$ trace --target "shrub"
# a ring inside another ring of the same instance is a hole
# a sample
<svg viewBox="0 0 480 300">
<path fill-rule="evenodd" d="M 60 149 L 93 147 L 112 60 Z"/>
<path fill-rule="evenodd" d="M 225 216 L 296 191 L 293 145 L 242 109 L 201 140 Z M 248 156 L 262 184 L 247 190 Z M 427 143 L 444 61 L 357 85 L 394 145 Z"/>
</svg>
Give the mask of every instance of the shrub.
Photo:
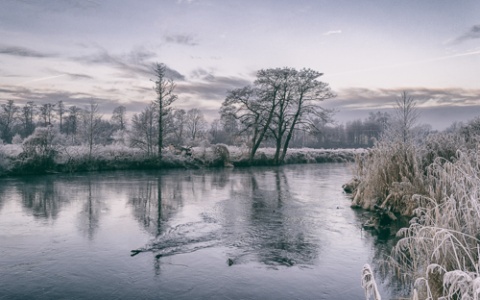
<svg viewBox="0 0 480 300">
<path fill-rule="evenodd" d="M 422 173 L 418 166 L 416 154 L 416 149 L 413 145 L 409 147 L 405 147 L 400 143 L 384 141 L 379 141 L 375 147 L 365 154 L 357 156 L 356 180 L 360 182 L 357 188 L 354 192 L 352 206 L 360 206 L 366 209 L 372 210 L 376 206 L 384 207 L 389 206 L 393 211 L 403 215 L 412 215 L 415 204 L 409 200 L 414 193 L 423 193 L 424 187 L 422 179 Z"/>
<path fill-rule="evenodd" d="M 480 156 L 476 151 L 462 152 L 458 151 L 454 162 L 448 161 L 443 158 L 437 158 L 428 169 L 426 180 L 429 187 L 427 195 L 417 195 L 413 198 L 418 203 L 418 207 L 415 211 L 416 216 L 412 219 L 409 227 L 402 230 L 397 233 L 401 238 L 393 249 L 391 257 L 387 263 L 396 273 L 406 280 L 405 284 L 413 284 L 415 292 L 419 299 L 445 297 L 441 299 L 478 299 L 480 293 L 479 248 L 480 228 Z"/>
</svg>

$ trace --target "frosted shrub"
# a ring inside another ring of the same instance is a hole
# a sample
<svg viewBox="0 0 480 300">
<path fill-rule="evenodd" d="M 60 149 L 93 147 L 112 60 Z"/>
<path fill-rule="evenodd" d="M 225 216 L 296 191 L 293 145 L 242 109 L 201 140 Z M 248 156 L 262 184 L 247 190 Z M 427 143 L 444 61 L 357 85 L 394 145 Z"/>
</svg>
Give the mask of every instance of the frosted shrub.
<svg viewBox="0 0 480 300">
<path fill-rule="evenodd" d="M 465 140 L 462 135 L 458 134 L 458 132 L 454 132 L 452 133 L 438 133 L 429 135 L 426 139 L 423 147 L 422 154 L 422 164 L 423 168 L 426 168 L 432 164 L 436 158 L 442 157 L 447 161 L 454 161 L 457 151 L 461 149 L 465 144 Z"/>
<path fill-rule="evenodd" d="M 23 141 L 22 146 L 23 152 L 19 155 L 25 165 L 34 169 L 38 168 L 41 169 L 52 167 L 55 156 L 58 151 L 58 145 L 63 143 L 62 137 L 57 130 L 52 125 L 47 127 L 37 127 L 33 133 Z"/>
<path fill-rule="evenodd" d="M 0 144 L 0 175 L 2 175 L 8 173 L 12 167 L 12 163 L 5 150 L 4 151 L 5 146 L 2 144 Z"/>
<path fill-rule="evenodd" d="M 223 144 L 217 144 L 212 146 L 213 154 L 212 160 L 211 161 L 211 165 L 214 166 L 223 166 L 228 167 L 232 166 L 231 162 L 230 161 L 230 154 L 229 150 L 227 146 Z"/>
<path fill-rule="evenodd" d="M 15 134 L 17 135 L 13 136 L 12 140 L 12 144 L 16 144 L 17 145 L 22 144 L 23 140 L 21 136 L 19 134 Z"/>
<path fill-rule="evenodd" d="M 377 205 L 384 207 L 388 206 L 398 213 L 405 215 L 411 215 L 416 204 L 409 200 L 414 193 L 423 193 L 422 173 L 417 164 L 416 149 L 413 145 L 409 147 L 405 147 L 400 143 L 385 141 L 380 141 L 368 153 L 357 156 L 357 171 L 356 178 L 360 183 L 354 193 L 352 206 L 360 206 L 366 209 L 372 209 Z"/>
<path fill-rule="evenodd" d="M 426 182 L 429 189 L 424 196 L 414 196 L 419 208 L 415 210 L 416 217 L 412 219 L 410 226 L 398 232 L 401 238 L 393 250 L 389 264 L 400 277 L 406 279 L 405 283 L 414 283 L 415 291 L 420 299 L 430 298 L 435 299 L 479 299 L 480 289 L 479 255 L 480 219 L 480 155 L 474 150 L 467 152 L 458 151 L 454 163 L 438 157 L 428 169 Z"/>
</svg>

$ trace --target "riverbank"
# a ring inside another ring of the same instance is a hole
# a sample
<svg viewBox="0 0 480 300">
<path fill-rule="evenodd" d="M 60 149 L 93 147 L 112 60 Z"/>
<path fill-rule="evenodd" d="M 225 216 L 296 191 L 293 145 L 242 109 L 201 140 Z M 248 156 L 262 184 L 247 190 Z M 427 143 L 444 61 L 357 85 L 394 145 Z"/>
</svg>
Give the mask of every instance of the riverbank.
<svg viewBox="0 0 480 300">
<path fill-rule="evenodd" d="M 248 161 L 248 149 L 244 148 L 228 146 L 226 152 L 221 149 L 225 149 L 224 145 L 215 145 L 208 147 L 196 147 L 189 149 L 165 149 L 160 159 L 155 155 L 148 155 L 143 150 L 122 146 L 95 146 L 90 153 L 88 147 L 78 146 L 71 146 L 59 148 L 47 155 L 25 152 L 21 145 L 0 145 L 0 176 L 9 176 L 54 173 L 67 173 L 93 171 L 155 169 L 178 168 L 192 169 L 197 168 L 230 167 L 265 166 L 274 165 L 273 160 L 275 149 L 271 148 L 263 148 L 258 150 L 253 162 Z M 300 164 L 338 162 L 353 162 L 358 154 L 363 153 L 365 149 L 320 149 L 302 148 L 300 149 L 289 149 L 285 159 L 285 164 Z"/>
<path fill-rule="evenodd" d="M 402 228 L 392 229 L 390 233 L 399 239 L 392 249 L 391 254 L 383 260 L 390 277 L 401 277 L 407 296 L 416 299 L 475 299 L 479 296 L 478 288 L 480 273 L 478 266 L 480 237 L 480 158 L 477 139 L 461 140 L 458 135 L 441 134 L 428 137 L 422 145 L 386 142 L 382 141 L 364 155 L 359 156 L 356 162 L 356 175 L 352 182 L 344 186 L 344 191 L 352 193 L 352 207 L 376 211 L 376 216 L 363 226 L 378 231 L 392 228 L 398 218 L 406 218 L 410 222 Z"/>
</svg>

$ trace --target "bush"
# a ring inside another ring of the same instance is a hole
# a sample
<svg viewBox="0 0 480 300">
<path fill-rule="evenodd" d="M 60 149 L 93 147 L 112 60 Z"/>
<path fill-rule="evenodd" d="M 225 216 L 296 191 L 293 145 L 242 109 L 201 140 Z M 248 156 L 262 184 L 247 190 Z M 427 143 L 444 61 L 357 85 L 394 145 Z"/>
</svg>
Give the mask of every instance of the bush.
<svg viewBox="0 0 480 300">
<path fill-rule="evenodd" d="M 357 188 L 354 192 L 352 206 L 360 206 L 366 209 L 373 210 L 375 206 L 379 206 L 383 208 L 387 206 L 394 212 L 404 215 L 412 215 L 413 211 L 416 207 L 414 202 L 410 201 L 411 195 L 424 192 L 424 187 L 422 179 L 422 173 L 418 166 L 415 146 L 405 147 L 400 143 L 383 141 L 377 143 L 375 147 L 366 154 L 357 156 L 356 180 L 360 182 Z"/>
<path fill-rule="evenodd" d="M 410 226 L 398 232 L 401 238 L 394 248 L 388 264 L 396 273 L 406 279 L 406 283 L 413 284 L 416 293 L 420 299 L 444 297 L 443 299 L 477 299 L 480 294 L 479 248 L 480 227 L 480 155 L 476 151 L 462 152 L 458 151 L 454 163 L 438 157 L 428 169 L 427 183 L 430 188 L 427 195 L 416 195 L 414 198 L 418 205 Z"/>
<path fill-rule="evenodd" d="M 62 143 L 61 135 L 52 125 L 47 127 L 37 127 L 33 133 L 23 141 L 22 145 L 23 151 L 19 156 L 19 157 L 24 168 L 34 172 L 43 172 L 54 166 L 54 161 L 58 145 Z"/>
</svg>

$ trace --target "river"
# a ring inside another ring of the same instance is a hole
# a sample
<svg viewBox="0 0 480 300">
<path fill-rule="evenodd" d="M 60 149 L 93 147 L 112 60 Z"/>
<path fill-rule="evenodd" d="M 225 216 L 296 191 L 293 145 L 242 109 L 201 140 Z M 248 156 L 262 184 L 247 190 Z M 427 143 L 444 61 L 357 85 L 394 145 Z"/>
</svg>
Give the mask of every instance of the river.
<svg viewBox="0 0 480 300">
<path fill-rule="evenodd" d="M 363 213 L 351 209 L 348 197 L 342 192 L 341 185 L 351 179 L 351 164 L 312 164 L 240 169 L 135 171 L 92 173 L 6 178 L 0 180 L 0 299 L 315 299 L 365 299 L 360 283 L 362 266 L 367 263 L 377 267 L 377 259 L 384 251 L 376 239 L 362 229 Z M 386 300 L 390 296 L 389 289 L 381 285 L 381 292 Z"/>
</svg>

